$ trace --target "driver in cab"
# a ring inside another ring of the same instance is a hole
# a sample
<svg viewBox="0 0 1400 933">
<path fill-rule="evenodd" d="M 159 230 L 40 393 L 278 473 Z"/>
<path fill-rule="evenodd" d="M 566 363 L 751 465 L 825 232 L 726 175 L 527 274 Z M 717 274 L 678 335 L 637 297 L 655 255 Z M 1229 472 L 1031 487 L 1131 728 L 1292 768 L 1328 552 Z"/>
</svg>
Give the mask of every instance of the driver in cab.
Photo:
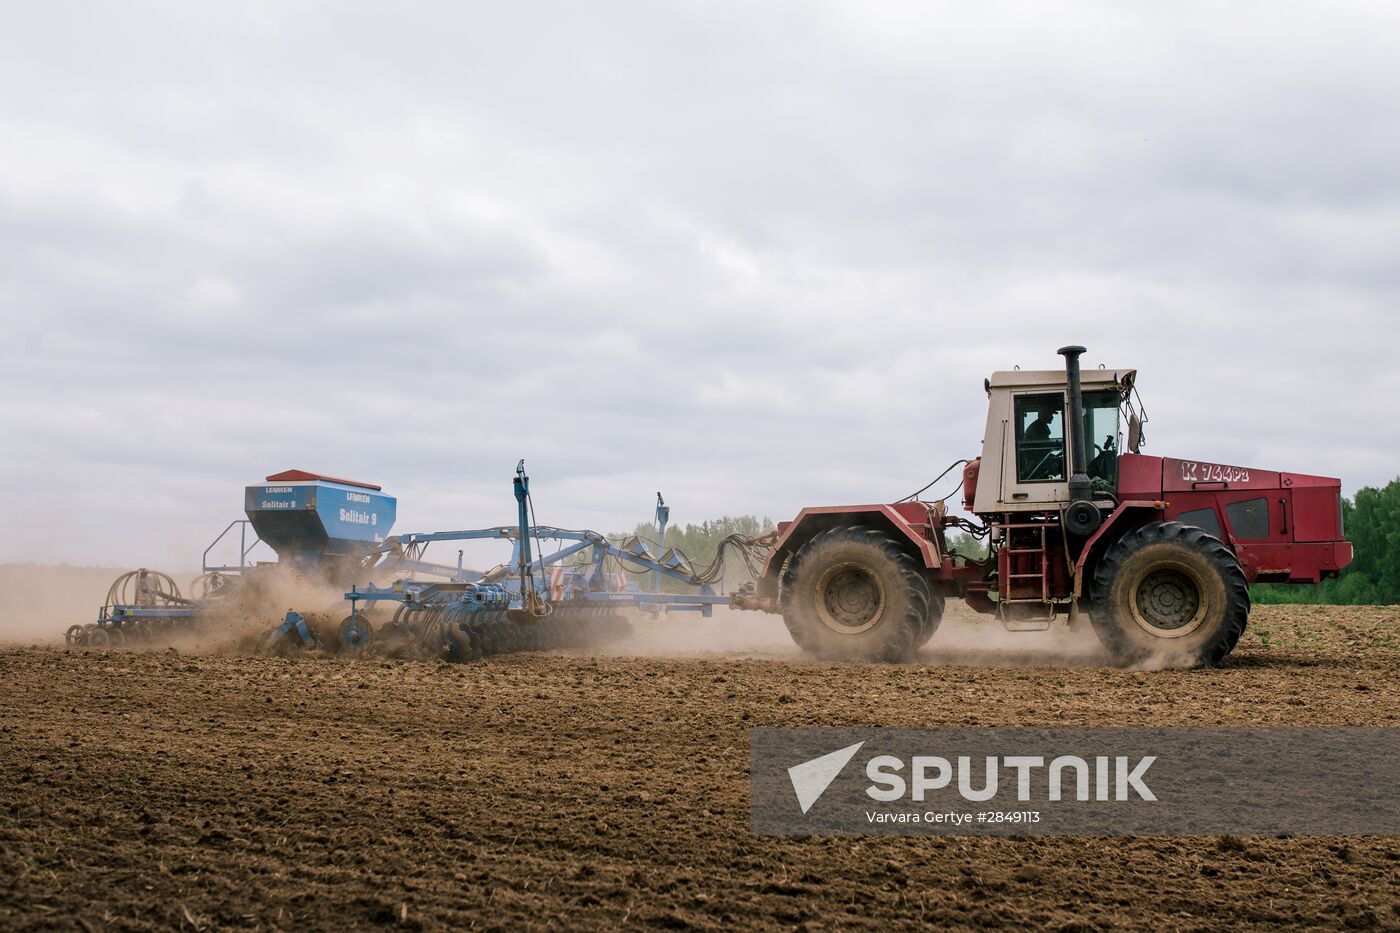
<svg viewBox="0 0 1400 933">
<path fill-rule="evenodd" d="M 1036 442 L 1042 442 L 1051 440 L 1050 426 L 1056 412 L 1055 408 L 1047 407 L 1036 411 L 1036 417 L 1026 428 L 1023 436 L 1025 440 Z"/>
</svg>

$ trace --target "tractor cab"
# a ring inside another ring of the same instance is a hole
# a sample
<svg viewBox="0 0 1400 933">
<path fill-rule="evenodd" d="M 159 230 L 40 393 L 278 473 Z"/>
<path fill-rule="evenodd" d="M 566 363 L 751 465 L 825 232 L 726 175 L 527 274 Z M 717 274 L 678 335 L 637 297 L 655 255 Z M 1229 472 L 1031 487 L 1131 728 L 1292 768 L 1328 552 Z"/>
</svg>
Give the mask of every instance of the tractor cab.
<svg viewBox="0 0 1400 933">
<path fill-rule="evenodd" d="M 1111 503 L 1118 492 L 1118 456 L 1125 448 L 1135 451 L 1140 439 L 1140 420 L 1131 406 L 1135 370 L 1094 369 L 1081 373 L 1082 403 L 1076 432 L 1066 370 L 997 371 L 985 383 L 990 405 L 971 511 L 980 514 L 1060 509 L 1071 503 L 1071 480 L 1075 473 L 1075 444 L 1083 442 L 1083 472 L 1091 483 L 1091 500 Z"/>
</svg>

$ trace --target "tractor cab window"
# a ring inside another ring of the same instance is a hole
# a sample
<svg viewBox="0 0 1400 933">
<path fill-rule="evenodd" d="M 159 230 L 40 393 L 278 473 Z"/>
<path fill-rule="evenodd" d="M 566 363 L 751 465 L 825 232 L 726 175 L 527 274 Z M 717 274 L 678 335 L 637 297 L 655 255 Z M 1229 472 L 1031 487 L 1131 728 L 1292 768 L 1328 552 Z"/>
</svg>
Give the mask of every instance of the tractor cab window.
<svg viewBox="0 0 1400 933">
<path fill-rule="evenodd" d="M 1062 482 L 1066 480 L 1064 396 L 1059 392 L 1016 396 L 1014 404 L 1015 432 L 1018 482 Z"/>
<path fill-rule="evenodd" d="M 1118 456 L 1120 444 L 1119 425 L 1121 395 L 1115 390 L 1084 392 L 1083 398 L 1084 432 L 1088 462 L 1086 471 L 1090 478 L 1096 491 L 1116 494 L 1118 477 Z"/>
</svg>

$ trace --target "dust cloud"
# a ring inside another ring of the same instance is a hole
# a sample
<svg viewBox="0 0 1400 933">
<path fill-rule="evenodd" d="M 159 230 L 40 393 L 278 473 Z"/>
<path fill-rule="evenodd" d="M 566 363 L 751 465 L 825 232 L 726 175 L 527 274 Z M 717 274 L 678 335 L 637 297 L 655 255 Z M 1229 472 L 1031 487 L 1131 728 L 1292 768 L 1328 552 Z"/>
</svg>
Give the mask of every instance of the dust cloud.
<svg viewBox="0 0 1400 933">
<path fill-rule="evenodd" d="M 349 610 L 341 589 L 269 567 L 248 576 L 231 595 L 209 601 L 198 626 L 152 645 L 192 653 L 242 655 L 258 653 L 290 608 L 299 611 L 319 634 L 330 639 Z M 1085 617 L 1071 627 L 1059 620 L 1042 632 L 1010 632 L 994 617 L 975 613 L 959 601 L 950 598 L 941 626 L 909 662 L 917 665 L 1013 668 L 1114 666 Z M 706 659 L 747 659 L 794 663 L 811 660 L 794 644 L 779 615 L 717 607 L 709 619 L 696 612 L 675 612 L 658 617 L 639 612 L 626 613 L 632 630 L 625 638 L 591 650 L 611 656 Z M 121 568 L 24 565 L 0 565 L 0 643 L 59 645 L 68 626 L 93 622 L 113 580 L 125 571 Z M 1151 670 L 1191 666 L 1191 659 L 1156 658 L 1139 666 Z M 194 573 L 174 575 L 186 594 Z"/>
<path fill-rule="evenodd" d="M 308 580 L 270 566 L 249 576 L 228 595 L 209 600 L 198 622 L 189 629 L 160 639 L 153 647 L 174 646 L 177 650 L 204 653 L 243 654 L 254 652 L 292 608 L 302 613 L 313 627 L 324 629 L 336 625 L 348 612 L 342 589 Z M 113 581 L 131 568 L 90 567 L 10 564 L 0 565 L 0 644 L 62 645 L 67 627 L 95 622 Z M 198 573 L 172 573 L 184 596 L 190 597 L 190 585 Z"/>
<path fill-rule="evenodd" d="M 941 625 L 927 644 L 918 651 L 911 663 L 933 666 L 1031 667 L 1108 666 L 1111 661 L 1085 617 L 1070 628 L 1061 618 L 1043 632 L 1009 632 L 995 617 L 978 614 L 956 600 L 949 600 Z M 631 636 L 603 648 L 607 654 L 630 657 L 758 659 L 795 662 L 809 659 L 791 640 L 780 615 L 716 608 L 713 618 L 705 619 L 697 613 L 675 613 L 655 619 L 641 612 L 629 615 L 634 630 Z"/>
<path fill-rule="evenodd" d="M 918 662 L 933 665 L 985 667 L 1046 667 L 1109 666 L 1112 662 L 1086 617 L 1080 617 L 1071 627 L 1062 615 L 1042 631 L 1009 631 L 996 617 L 977 613 L 961 602 L 950 599 L 941 624 L 927 644 L 919 651 Z"/>
<path fill-rule="evenodd" d="M 0 643 L 49 644 L 62 643 L 64 631 L 71 625 L 93 623 L 112 583 L 127 568 L 89 567 L 62 565 L 2 564 L 0 568 Z M 194 574 L 176 576 L 178 580 L 188 581 Z"/>
<path fill-rule="evenodd" d="M 188 650 L 210 653 L 247 655 L 259 652 L 290 610 L 298 611 L 322 640 L 334 640 L 340 622 L 349 612 L 349 605 L 344 599 L 345 589 L 319 580 L 305 578 L 282 567 L 268 566 L 248 575 L 234 583 L 234 592 L 209 601 L 197 627 L 182 641 Z"/>
<path fill-rule="evenodd" d="M 674 612 L 655 618 L 640 612 L 627 613 L 633 634 L 602 648 L 603 652 L 614 656 L 638 657 L 768 659 L 798 661 L 805 656 L 793 642 L 780 616 L 773 614 L 716 607 L 711 618 L 704 618 L 699 612 Z"/>
</svg>

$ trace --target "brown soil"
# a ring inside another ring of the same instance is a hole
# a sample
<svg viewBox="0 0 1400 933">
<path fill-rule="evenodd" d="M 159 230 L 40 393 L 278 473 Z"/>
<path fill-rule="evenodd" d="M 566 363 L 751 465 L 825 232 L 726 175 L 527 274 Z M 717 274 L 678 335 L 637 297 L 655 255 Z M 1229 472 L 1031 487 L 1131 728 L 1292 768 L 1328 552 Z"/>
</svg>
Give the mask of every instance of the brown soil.
<svg viewBox="0 0 1400 933">
<path fill-rule="evenodd" d="M 1039 927 L 1400 926 L 1400 838 L 758 838 L 747 833 L 747 728 L 758 725 L 1400 725 L 1400 610 L 1262 608 L 1257 610 L 1245 644 L 1217 671 L 1133 672 L 1092 666 L 975 668 L 935 636 L 923 665 L 819 665 L 779 658 L 508 656 L 468 665 L 372 660 L 242 658 L 31 648 L 0 649 L 0 925 L 7 927 L 477 927 L 752 926 L 1033 925 Z"/>
</svg>

